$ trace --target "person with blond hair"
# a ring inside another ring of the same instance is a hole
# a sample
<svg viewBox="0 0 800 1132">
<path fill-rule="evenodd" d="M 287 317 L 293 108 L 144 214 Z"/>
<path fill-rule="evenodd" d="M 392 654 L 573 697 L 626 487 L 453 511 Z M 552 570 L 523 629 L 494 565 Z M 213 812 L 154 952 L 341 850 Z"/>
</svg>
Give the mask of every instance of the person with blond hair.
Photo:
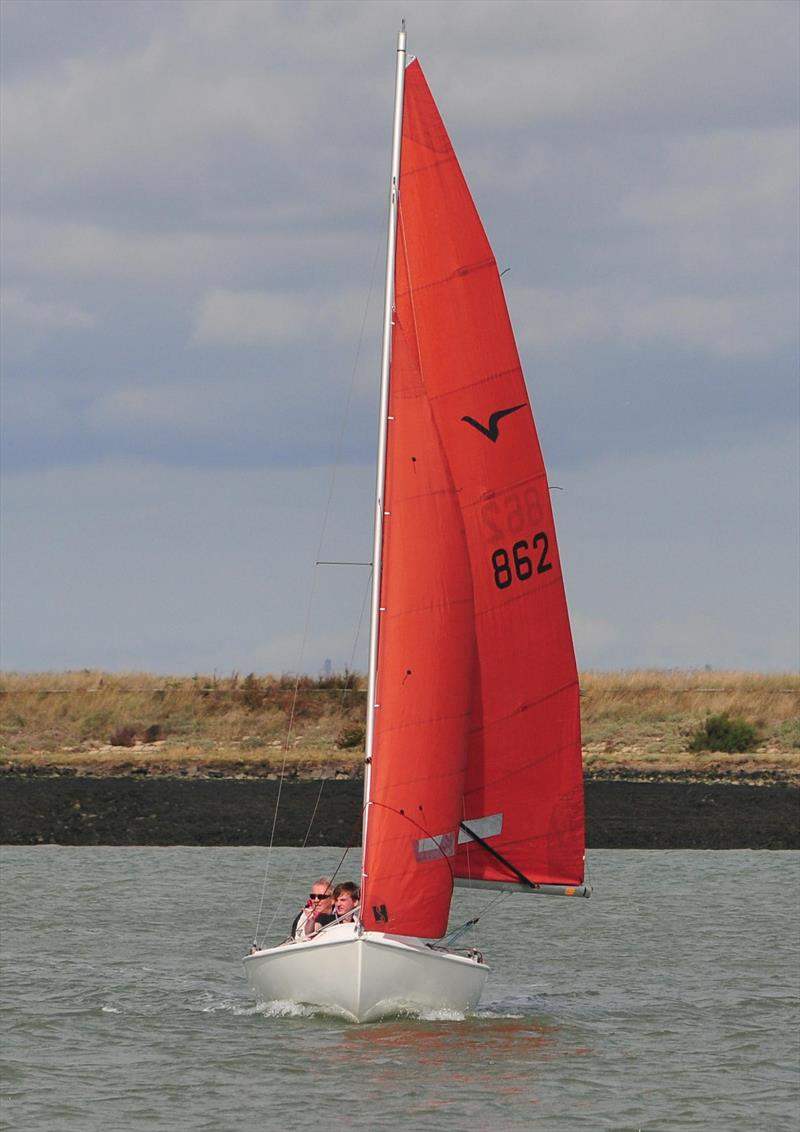
<svg viewBox="0 0 800 1132">
<path fill-rule="evenodd" d="M 335 918 L 333 911 L 333 897 L 330 878 L 321 877 L 311 885 L 309 896 L 303 909 L 297 914 L 290 930 L 290 935 L 295 942 L 311 939 L 317 931 L 326 924 L 332 922 Z"/>
</svg>

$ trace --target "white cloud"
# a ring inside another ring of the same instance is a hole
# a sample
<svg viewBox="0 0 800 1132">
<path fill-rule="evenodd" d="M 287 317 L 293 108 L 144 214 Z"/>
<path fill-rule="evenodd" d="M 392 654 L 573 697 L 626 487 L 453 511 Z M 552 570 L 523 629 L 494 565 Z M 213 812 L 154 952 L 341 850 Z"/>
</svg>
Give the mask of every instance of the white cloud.
<svg viewBox="0 0 800 1132">
<path fill-rule="evenodd" d="M 622 219 L 648 228 L 679 225 L 723 227 L 737 217 L 764 218 L 764 209 L 779 209 L 782 215 L 788 216 L 795 203 L 799 154 L 795 128 L 781 123 L 773 127 L 689 131 L 676 137 L 662 138 L 657 152 L 659 172 L 668 177 L 659 184 L 631 186 L 619 200 L 619 215 Z"/>
<path fill-rule="evenodd" d="M 8 286 L 0 289 L 0 304 L 2 311 L 4 333 L 18 329 L 22 329 L 42 333 L 58 329 L 77 329 L 91 327 L 95 322 L 94 314 L 74 304 L 64 301 L 49 301 L 33 298 L 29 287 Z"/>
<path fill-rule="evenodd" d="M 203 296 L 196 312 L 193 343 L 223 343 L 229 345 L 249 345 L 257 343 L 280 343 L 302 341 L 312 329 L 315 334 L 325 333 L 333 341 L 350 341 L 358 335 L 364 320 L 364 310 L 372 296 L 363 290 L 343 289 L 336 293 L 318 294 L 310 291 L 294 294 L 260 291 L 235 291 L 216 289 Z"/>
<path fill-rule="evenodd" d="M 4 256 L 6 275 L 28 275 L 34 265 L 39 277 L 52 280 L 65 279 L 69 282 L 96 278 L 108 281 L 148 278 L 160 280 L 166 277 L 181 280 L 206 272 L 226 254 L 236 254 L 237 243 L 246 244 L 246 239 L 198 232 L 161 232 L 137 233 L 97 224 L 37 220 L 33 223 L 14 213 L 5 217 Z"/>
<path fill-rule="evenodd" d="M 10 365 L 29 361 L 44 342 L 54 334 L 61 332 L 86 332 L 95 326 L 97 320 L 95 313 L 65 299 L 50 300 L 34 297 L 31 288 L 26 286 L 7 286 L 0 289 L 0 325 L 2 329 L 2 351 L 5 364 Z"/>
<path fill-rule="evenodd" d="M 277 341 L 281 342 L 301 340 L 307 331 L 310 318 L 309 297 L 293 296 L 279 293 L 214 290 L 204 297 L 197 310 L 193 339 L 194 343 L 215 342 L 242 344 Z"/>
<path fill-rule="evenodd" d="M 796 294 L 787 291 L 748 296 L 696 294 L 674 295 L 654 293 L 646 289 L 622 288 L 612 284 L 607 287 L 584 287 L 560 290 L 540 288 L 509 291 L 509 300 L 520 347 L 555 349 L 582 344 L 613 343 L 624 349 L 650 343 L 701 351 L 715 358 L 760 358 L 797 342 Z"/>
<path fill-rule="evenodd" d="M 617 0 L 589 3 L 584 0 L 521 4 L 512 1 L 459 5 L 459 20 L 448 21 L 449 4 L 428 4 L 430 25 L 411 24 L 421 37 L 423 63 L 441 67 L 443 87 L 460 128 L 467 119 L 501 131 L 535 125 L 591 136 L 603 125 L 627 124 L 637 129 L 696 130 L 743 122 L 765 122 L 785 100 L 795 96 L 798 7 L 775 0 L 729 4 L 701 2 L 648 4 Z M 463 75 L 480 74 L 480 82 L 463 81 Z M 444 59 L 437 46 L 446 42 Z M 510 103 L 508 90 L 517 94 Z"/>
<path fill-rule="evenodd" d="M 121 430 L 134 435 L 152 428 L 180 428 L 189 433 L 208 433 L 221 426 L 220 412 L 224 398 L 223 390 L 207 383 L 187 387 L 178 383 L 166 381 L 158 384 L 127 386 L 99 396 L 88 407 L 85 419 L 90 429 L 100 431 Z"/>
<path fill-rule="evenodd" d="M 8 286 L 0 289 L 0 335 L 3 359 L 6 370 L 19 364 L 29 364 L 43 344 L 56 334 L 86 333 L 96 326 L 97 314 L 65 298 L 51 300 L 35 296 L 30 286 Z"/>
<path fill-rule="evenodd" d="M 142 169 L 156 163 L 165 164 L 170 176 L 187 175 L 197 148 L 234 131 L 249 136 L 251 145 L 293 145 L 298 133 L 307 132 L 321 102 L 313 73 L 309 71 L 302 81 L 290 80 L 266 58 L 258 68 L 226 67 L 223 59 L 189 54 L 180 39 L 155 26 L 148 43 L 112 60 L 90 51 L 64 60 L 52 72 L 7 82 L 3 93 L 3 130 L 7 161 L 26 168 L 34 176 L 28 188 L 37 195 L 52 196 L 53 190 L 75 184 L 129 178 L 141 183 Z M 45 152 L 52 160 L 41 161 Z"/>
<path fill-rule="evenodd" d="M 305 229 L 296 232 L 288 221 L 282 229 L 279 217 L 255 216 L 251 232 L 239 216 L 227 231 L 213 229 L 131 231 L 107 225 L 27 217 L 18 212 L 3 213 L 3 274 L 12 290 L 32 291 L 31 277 L 50 292 L 60 290 L 67 297 L 80 286 L 89 294 L 99 294 L 97 306 L 109 298 L 109 287 L 128 305 L 133 298 L 137 310 L 155 291 L 168 297 L 173 307 L 183 313 L 187 303 L 194 304 L 205 292 L 248 293 L 241 283 L 256 278 L 261 285 L 298 278 L 306 288 L 309 262 L 318 283 L 344 272 L 358 272 L 357 278 L 366 280 L 374 253 L 376 231 L 368 236 L 330 229 L 321 234 Z M 363 291 L 341 288 L 330 282 L 331 295 L 363 295 Z M 127 285 L 147 287 L 146 291 L 126 293 Z M 71 301 L 64 297 L 62 305 L 69 309 Z M 24 285 L 10 282 L 17 279 L 25 279 Z M 238 286 L 226 286 L 235 280 Z"/>
</svg>

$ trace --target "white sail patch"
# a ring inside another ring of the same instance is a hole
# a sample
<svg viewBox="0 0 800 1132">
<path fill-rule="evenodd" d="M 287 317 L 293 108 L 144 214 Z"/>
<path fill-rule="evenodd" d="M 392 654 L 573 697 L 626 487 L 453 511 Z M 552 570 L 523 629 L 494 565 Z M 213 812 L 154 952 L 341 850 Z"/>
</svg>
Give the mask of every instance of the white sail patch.
<svg viewBox="0 0 800 1132">
<path fill-rule="evenodd" d="M 456 848 L 456 835 L 454 830 L 440 835 L 417 840 L 415 844 L 415 852 L 417 860 L 422 862 L 454 856 Z"/>
<path fill-rule="evenodd" d="M 465 822 L 471 832 L 461 829 L 458 834 L 454 831 L 417 840 L 415 844 L 415 854 L 418 861 L 422 862 L 441 858 L 454 856 L 457 844 L 463 844 L 478 838 L 485 839 L 502 833 L 503 813 L 469 820 Z"/>
<path fill-rule="evenodd" d="M 458 835 L 458 843 L 463 844 L 473 840 L 477 837 L 484 840 L 501 833 L 503 824 L 503 814 L 500 813 L 480 818 L 468 819 L 464 821 L 470 832 L 462 828 Z"/>
</svg>

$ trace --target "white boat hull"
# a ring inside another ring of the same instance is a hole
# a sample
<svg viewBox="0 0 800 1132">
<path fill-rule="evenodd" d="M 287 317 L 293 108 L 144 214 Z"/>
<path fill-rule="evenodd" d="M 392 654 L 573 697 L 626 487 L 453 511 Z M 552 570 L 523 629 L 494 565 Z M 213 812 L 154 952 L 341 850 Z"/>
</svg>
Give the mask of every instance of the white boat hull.
<svg viewBox="0 0 800 1132">
<path fill-rule="evenodd" d="M 285 944 L 244 957 L 246 975 L 259 1003 L 290 1002 L 311 1006 L 361 1023 L 404 1012 L 421 1013 L 442 1010 L 464 1013 L 477 1005 L 489 968 L 477 959 L 433 949 L 420 940 L 374 932 L 357 933 L 351 925 L 333 925 L 314 940 Z"/>
</svg>

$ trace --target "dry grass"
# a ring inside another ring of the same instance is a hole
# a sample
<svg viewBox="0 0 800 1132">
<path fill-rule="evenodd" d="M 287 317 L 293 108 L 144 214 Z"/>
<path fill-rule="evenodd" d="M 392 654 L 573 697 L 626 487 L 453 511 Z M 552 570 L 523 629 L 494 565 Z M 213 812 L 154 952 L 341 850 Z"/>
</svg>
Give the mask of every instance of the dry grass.
<svg viewBox="0 0 800 1132">
<path fill-rule="evenodd" d="M 337 675 L 329 679 L 241 676 L 158 677 L 146 674 L 111 675 L 92 671 L 29 675 L 5 674 L 0 681 L 0 749 L 7 752 L 86 750 L 113 742 L 126 729 L 139 741 L 162 739 L 185 743 L 236 744 L 244 750 L 258 750 L 270 745 L 295 745 L 300 735 L 312 742 L 334 741 L 341 727 L 363 717 L 364 683 L 360 678 Z"/>
<path fill-rule="evenodd" d="M 35 751 L 23 756 L 0 756 L 0 772 L 7 771 L 113 776 L 158 776 L 268 778 L 281 777 L 311 779 L 360 777 L 363 767 L 363 752 L 341 751 L 331 748 L 272 749 L 257 753 L 223 745 L 203 745 L 158 743 L 153 745 L 138 745 L 127 750 L 107 745 L 88 750 L 52 752 Z"/>
<path fill-rule="evenodd" d="M 639 671 L 627 673 L 584 673 L 581 680 L 583 733 L 586 745 L 640 746 L 651 752 L 685 753 L 691 735 L 709 714 L 725 713 L 745 719 L 757 728 L 761 736 L 759 749 L 800 753 L 800 676 L 787 674 L 767 675 L 737 672 L 680 672 Z"/>
<path fill-rule="evenodd" d="M 276 775 L 285 763 L 289 773 L 307 777 L 360 774 L 363 756 L 360 748 L 338 749 L 364 722 L 365 678 L 338 674 L 328 679 L 240 676 L 159 677 L 147 674 L 113 675 L 92 671 L 29 675 L 5 674 L 0 679 L 0 769 L 63 769 L 66 773 Z M 793 780 L 800 775 L 800 676 L 725 672 L 683 672 L 641 671 L 625 673 L 584 673 L 581 680 L 584 751 L 587 769 L 596 773 L 636 773 L 757 774 L 764 771 Z M 741 717 L 756 726 L 762 739 L 756 751 L 746 755 L 693 755 L 686 750 L 691 736 L 707 715 L 721 712 Z"/>
<path fill-rule="evenodd" d="M 697 672 L 644 670 L 618 673 L 584 672 L 581 678 L 584 722 L 606 716 L 627 718 L 633 709 L 646 715 L 663 717 L 674 714 L 700 719 L 710 712 L 727 712 L 761 721 L 764 726 L 797 718 L 800 713 L 800 676 L 793 674 L 769 674 L 716 671 Z"/>
</svg>

